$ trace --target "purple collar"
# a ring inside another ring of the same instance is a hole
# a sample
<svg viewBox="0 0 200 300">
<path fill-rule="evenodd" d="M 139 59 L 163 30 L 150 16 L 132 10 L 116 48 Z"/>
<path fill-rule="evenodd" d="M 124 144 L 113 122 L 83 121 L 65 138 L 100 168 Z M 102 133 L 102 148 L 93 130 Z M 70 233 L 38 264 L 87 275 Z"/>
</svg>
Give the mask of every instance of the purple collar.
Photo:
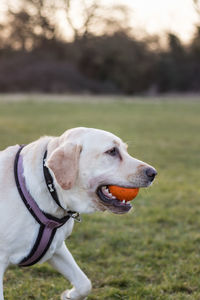
<svg viewBox="0 0 200 300">
<path fill-rule="evenodd" d="M 23 159 L 20 153 L 24 146 L 20 146 L 20 148 L 17 153 L 15 158 L 14 169 L 15 179 L 18 191 L 25 205 L 31 214 L 36 220 L 40 225 L 39 231 L 34 245 L 27 257 L 24 258 L 19 264 L 19 266 L 29 266 L 34 264 L 38 262 L 45 254 L 49 248 L 53 239 L 58 228 L 62 226 L 72 217 L 78 220 L 79 215 L 73 212 L 68 212 L 67 216 L 60 219 L 45 213 L 41 210 L 27 189 L 24 174 L 23 163 Z"/>
</svg>

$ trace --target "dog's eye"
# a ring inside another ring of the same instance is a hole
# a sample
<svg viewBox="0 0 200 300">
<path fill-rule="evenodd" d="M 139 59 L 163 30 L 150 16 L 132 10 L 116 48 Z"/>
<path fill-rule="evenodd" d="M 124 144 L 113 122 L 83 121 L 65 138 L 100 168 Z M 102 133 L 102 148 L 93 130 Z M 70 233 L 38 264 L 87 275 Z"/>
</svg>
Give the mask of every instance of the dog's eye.
<svg viewBox="0 0 200 300">
<path fill-rule="evenodd" d="M 119 152 L 117 148 L 115 147 L 113 147 L 113 148 L 107 151 L 106 150 L 106 154 L 107 154 L 114 157 L 114 156 L 118 156 L 119 154 Z"/>
</svg>

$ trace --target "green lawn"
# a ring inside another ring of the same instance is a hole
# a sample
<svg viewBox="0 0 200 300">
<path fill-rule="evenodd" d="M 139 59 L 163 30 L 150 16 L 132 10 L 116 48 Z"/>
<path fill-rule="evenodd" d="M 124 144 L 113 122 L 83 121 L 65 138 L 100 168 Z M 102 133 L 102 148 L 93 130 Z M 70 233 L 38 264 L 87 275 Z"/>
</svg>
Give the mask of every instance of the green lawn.
<svg viewBox="0 0 200 300">
<path fill-rule="evenodd" d="M 153 186 L 148 189 L 141 190 L 138 197 L 134 201 L 134 209 L 127 215 L 119 216 L 108 213 L 96 213 L 92 215 L 84 215 L 82 224 L 76 224 L 72 235 L 66 242 L 76 260 L 92 281 L 93 285 L 93 290 L 88 300 L 120 299 L 139 300 L 189 299 L 194 300 L 200 300 L 200 101 L 153 101 L 144 100 L 129 102 L 119 101 L 106 103 L 99 101 L 92 103 L 84 102 L 67 103 L 43 102 L 31 102 L 12 103 L 0 102 L 0 148 L 17 143 L 27 143 L 43 135 L 58 135 L 68 128 L 79 126 L 95 127 L 111 131 L 129 143 L 129 150 L 130 154 L 155 166 L 159 174 Z M 29 299 L 42 300 L 58 300 L 62 291 L 71 285 L 47 264 L 23 269 L 14 266 L 7 271 L 4 279 L 5 295 L 6 300 L 25 300 Z"/>
</svg>

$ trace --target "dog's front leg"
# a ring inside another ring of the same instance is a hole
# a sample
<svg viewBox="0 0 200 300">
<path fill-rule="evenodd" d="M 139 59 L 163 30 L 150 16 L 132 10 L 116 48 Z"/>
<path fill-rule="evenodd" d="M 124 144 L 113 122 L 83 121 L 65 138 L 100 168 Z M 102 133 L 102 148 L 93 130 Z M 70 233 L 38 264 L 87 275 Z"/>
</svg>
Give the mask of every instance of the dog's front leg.
<svg viewBox="0 0 200 300">
<path fill-rule="evenodd" d="M 66 246 L 64 242 L 63 243 L 61 247 L 61 248 L 57 250 L 53 256 L 49 261 L 50 264 L 70 281 L 73 286 L 73 288 L 64 292 L 61 297 L 62 300 L 68 300 L 66 299 L 77 300 L 81 300 L 86 299 L 87 296 L 91 290 L 91 282 L 79 267 L 76 263 L 74 259 L 69 251 Z"/>
<path fill-rule="evenodd" d="M 4 271 L 0 265 L 0 300 L 4 300 L 3 291 L 3 277 Z"/>
<path fill-rule="evenodd" d="M 8 266 L 3 263 L 1 263 L 0 266 L 0 300 L 4 300 L 3 291 L 3 279 L 4 273 L 7 267 Z"/>
</svg>

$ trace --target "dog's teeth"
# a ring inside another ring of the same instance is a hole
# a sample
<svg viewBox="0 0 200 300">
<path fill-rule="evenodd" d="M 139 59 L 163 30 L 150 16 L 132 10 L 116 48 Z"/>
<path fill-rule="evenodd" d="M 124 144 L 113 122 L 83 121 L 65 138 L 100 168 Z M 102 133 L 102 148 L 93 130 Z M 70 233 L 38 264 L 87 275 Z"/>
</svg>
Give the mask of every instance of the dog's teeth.
<svg viewBox="0 0 200 300">
<path fill-rule="evenodd" d="M 111 199 L 116 199 L 116 197 L 112 195 L 112 192 L 111 194 L 107 186 L 103 186 L 102 189 L 103 194 L 107 197 Z"/>
<path fill-rule="evenodd" d="M 108 195 L 109 191 L 105 185 L 104 187 L 103 185 L 102 190 L 106 195 L 107 193 Z"/>
</svg>

